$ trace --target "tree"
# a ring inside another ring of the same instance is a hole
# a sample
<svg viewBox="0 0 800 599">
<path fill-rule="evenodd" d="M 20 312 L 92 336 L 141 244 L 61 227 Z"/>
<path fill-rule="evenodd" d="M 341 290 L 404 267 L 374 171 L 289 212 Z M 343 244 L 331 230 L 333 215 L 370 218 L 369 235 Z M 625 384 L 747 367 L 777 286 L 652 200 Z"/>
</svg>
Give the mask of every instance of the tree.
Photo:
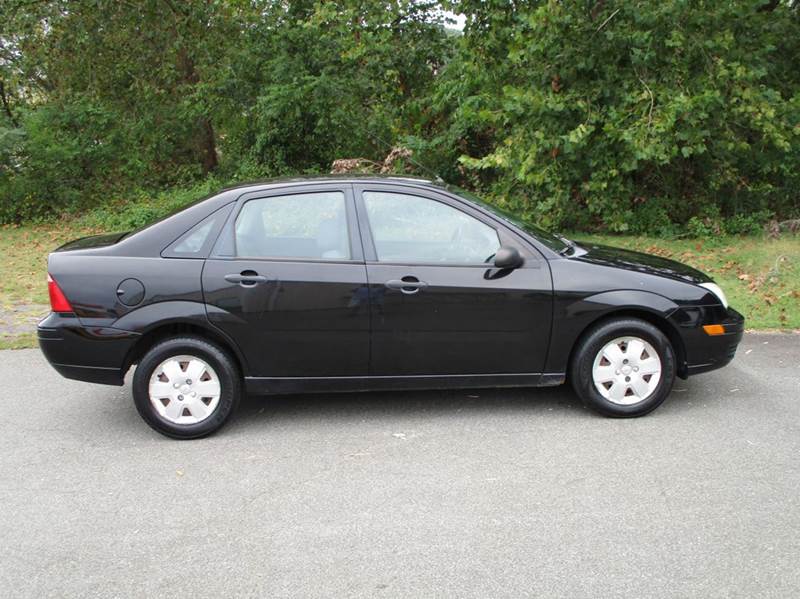
<svg viewBox="0 0 800 599">
<path fill-rule="evenodd" d="M 9 0 L 1 10 L 7 27 L 0 37 L 0 114 L 23 134 L 6 143 L 0 181 L 0 220 L 84 205 L 103 198 L 109 189 L 169 185 L 197 178 L 221 168 L 228 176 L 263 175 L 323 170 L 336 158 L 350 154 L 384 155 L 396 137 L 414 127 L 417 97 L 427 94 L 449 51 L 434 3 L 408 0 L 328 2 L 321 1 L 175 0 L 86 0 L 81 2 Z"/>
<path fill-rule="evenodd" d="M 614 231 L 664 230 L 695 216 L 797 210 L 800 157 L 800 74 L 795 63 L 800 51 L 800 23 L 790 3 L 768 5 L 762 0 L 730 2 L 690 2 L 679 0 L 644 4 L 633 0 L 564 3 L 555 1 L 468 1 L 451 3 L 468 18 L 459 56 L 448 66 L 462 75 L 445 79 L 442 94 L 458 88 L 457 101 L 446 130 L 456 133 L 455 143 L 468 150 L 460 158 L 468 176 L 476 172 L 484 184 L 545 224 L 572 227 L 602 227 Z"/>
</svg>

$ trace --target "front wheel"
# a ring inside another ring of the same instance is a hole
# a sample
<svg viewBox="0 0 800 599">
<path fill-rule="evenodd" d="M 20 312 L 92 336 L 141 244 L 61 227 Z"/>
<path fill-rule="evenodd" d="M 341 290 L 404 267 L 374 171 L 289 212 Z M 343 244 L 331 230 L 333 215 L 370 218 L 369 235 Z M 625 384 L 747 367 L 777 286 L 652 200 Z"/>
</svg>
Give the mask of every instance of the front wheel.
<svg viewBox="0 0 800 599">
<path fill-rule="evenodd" d="M 667 337 L 656 327 L 645 321 L 633 318 L 618 318 L 605 321 L 594 327 L 579 341 L 570 368 L 571 383 L 578 396 L 590 407 L 604 415 L 615 417 L 632 417 L 644 415 L 658 407 L 670 393 L 675 377 L 676 368 L 674 351 Z"/>
<path fill-rule="evenodd" d="M 198 337 L 185 336 L 167 339 L 152 347 L 139 362 L 133 377 L 133 393 L 135 404 L 140 415 L 154 429 L 167 436 L 178 439 L 191 439 L 205 436 L 219 429 L 233 413 L 239 401 L 241 384 L 238 370 L 229 355 L 218 346 Z"/>
</svg>

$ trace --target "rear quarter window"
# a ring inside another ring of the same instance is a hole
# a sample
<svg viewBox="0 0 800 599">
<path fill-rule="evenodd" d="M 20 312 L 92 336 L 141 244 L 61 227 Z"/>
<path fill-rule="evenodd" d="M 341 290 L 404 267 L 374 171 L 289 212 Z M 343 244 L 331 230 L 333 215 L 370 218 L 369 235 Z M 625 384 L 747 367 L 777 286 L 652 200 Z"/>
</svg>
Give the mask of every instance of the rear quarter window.
<svg viewBox="0 0 800 599">
<path fill-rule="evenodd" d="M 234 202 L 217 210 L 195 225 L 175 241 L 162 252 L 162 257 L 201 258 L 205 258 L 208 254 L 234 204 Z"/>
</svg>

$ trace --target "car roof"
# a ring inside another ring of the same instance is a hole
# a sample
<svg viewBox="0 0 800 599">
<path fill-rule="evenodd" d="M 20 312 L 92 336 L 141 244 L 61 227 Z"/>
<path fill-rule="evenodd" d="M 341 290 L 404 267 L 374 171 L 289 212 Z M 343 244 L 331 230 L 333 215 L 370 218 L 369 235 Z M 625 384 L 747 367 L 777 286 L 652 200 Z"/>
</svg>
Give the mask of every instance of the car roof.
<svg viewBox="0 0 800 599">
<path fill-rule="evenodd" d="M 224 187 L 162 219 L 133 232 L 121 240 L 122 242 L 109 247 L 106 251 L 110 253 L 125 252 L 141 253 L 140 255 L 158 255 L 167 241 L 173 240 L 185 232 L 192 226 L 222 207 L 234 201 L 244 194 L 278 188 L 297 186 L 319 183 L 355 183 L 364 182 L 405 184 L 447 190 L 446 184 L 419 177 L 396 175 L 357 175 L 349 174 L 339 175 L 329 174 L 327 175 L 293 176 L 244 182 Z"/>
<path fill-rule="evenodd" d="M 367 175 L 349 174 L 326 174 L 322 175 L 290 176 L 243 182 L 221 188 L 219 193 L 235 190 L 255 190 L 288 185 L 300 185 L 306 183 L 362 183 L 366 182 L 381 183 L 410 183 L 441 188 L 446 188 L 444 181 L 435 181 L 431 179 L 422 177 L 388 174 L 371 174 Z"/>
<path fill-rule="evenodd" d="M 234 202 L 244 195 L 272 189 L 322 183 L 344 184 L 375 183 L 404 185 L 441 191 L 451 196 L 455 193 L 452 187 L 441 181 L 435 181 L 422 177 L 395 175 L 382 175 L 326 174 L 328 175 L 293 176 L 245 182 L 225 187 L 165 218 L 125 237 L 120 242 L 108 248 L 107 253 L 119 253 L 125 255 L 159 255 L 164 246 L 165 242 L 172 241 L 215 211 Z M 514 223 L 506 222 L 505 225 L 517 230 L 517 234 L 534 241 L 540 252 L 547 256 L 555 256 L 555 253 L 529 233 L 522 232 Z M 486 207 L 459 195 L 462 201 L 468 202 L 476 209 L 496 220 L 502 219 Z"/>
</svg>

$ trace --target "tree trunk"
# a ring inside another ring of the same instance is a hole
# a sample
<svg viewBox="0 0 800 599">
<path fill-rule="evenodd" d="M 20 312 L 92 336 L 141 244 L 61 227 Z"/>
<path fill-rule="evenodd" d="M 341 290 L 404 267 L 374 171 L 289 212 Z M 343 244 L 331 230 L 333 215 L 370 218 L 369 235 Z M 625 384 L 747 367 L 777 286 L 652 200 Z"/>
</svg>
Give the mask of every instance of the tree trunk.
<svg viewBox="0 0 800 599">
<path fill-rule="evenodd" d="M 15 118 L 10 108 L 10 107 L 5 90 L 4 83 L 1 79 L 0 81 L 0 100 L 2 103 L 4 110 L 13 126 L 15 127 L 19 127 L 19 123 Z"/>
<path fill-rule="evenodd" d="M 208 174 L 218 166 L 218 157 L 217 153 L 214 128 L 211 120 L 207 115 L 199 119 L 197 132 L 194 140 L 195 145 L 193 149 L 198 157 L 204 174 Z M 184 47 L 178 49 L 178 65 L 185 83 L 193 87 L 199 83 L 200 79 L 192 59 Z"/>
<path fill-rule="evenodd" d="M 203 138 L 200 144 L 201 148 L 203 174 L 207 174 L 216 169 L 218 165 L 218 157 L 216 147 L 214 129 L 211 120 L 207 118 L 202 118 L 201 123 Z"/>
</svg>

